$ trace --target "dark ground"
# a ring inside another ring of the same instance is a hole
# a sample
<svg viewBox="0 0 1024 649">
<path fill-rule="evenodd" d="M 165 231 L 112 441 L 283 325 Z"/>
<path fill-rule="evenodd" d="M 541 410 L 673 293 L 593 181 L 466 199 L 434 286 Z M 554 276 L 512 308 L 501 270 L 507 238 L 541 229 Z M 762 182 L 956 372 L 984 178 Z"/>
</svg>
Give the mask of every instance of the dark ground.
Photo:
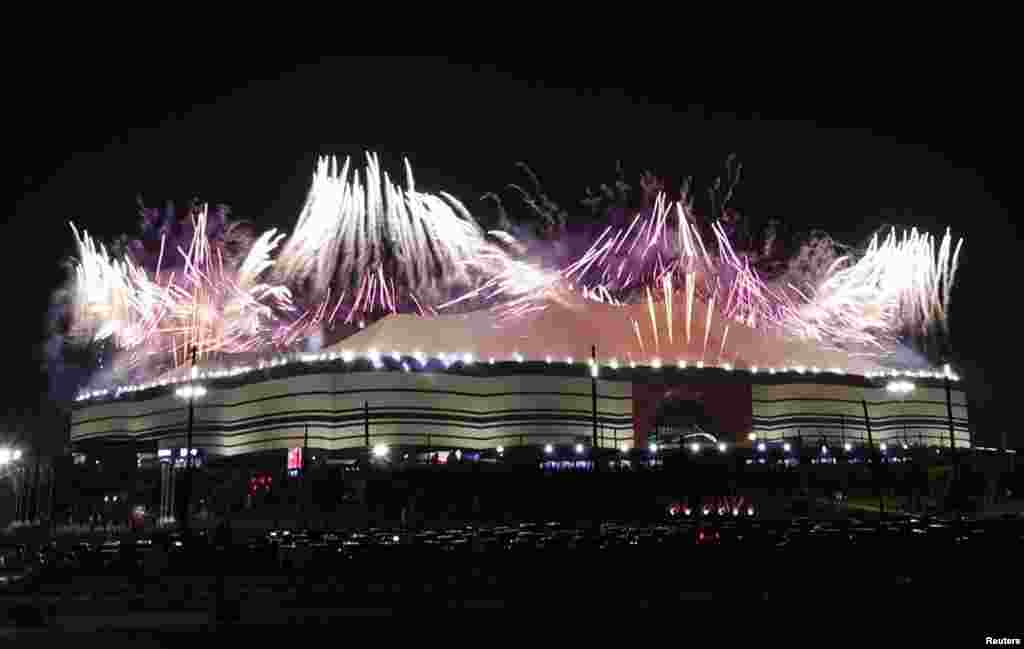
<svg viewBox="0 0 1024 649">
<path fill-rule="evenodd" d="M 337 539 L 278 536 L 265 542 L 255 542 L 217 537 L 210 545 L 196 540 L 189 551 L 171 549 L 163 564 L 143 552 L 84 556 L 62 567 L 52 564 L 25 582 L 9 586 L 0 598 L 0 626 L 71 631 L 151 629 L 206 630 L 274 625 L 335 623 L 358 616 L 480 612 L 498 609 L 527 613 L 523 619 L 553 620 L 582 611 L 610 611 L 612 620 L 680 611 L 694 601 L 729 602 L 736 611 L 755 610 L 783 601 L 790 611 L 822 604 L 840 611 L 859 611 L 868 616 L 898 616 L 909 607 L 940 611 L 953 600 L 994 606 L 988 614 L 994 620 L 1002 603 L 1012 600 L 1024 574 L 1020 553 L 1024 545 L 1024 529 L 1020 520 L 950 523 L 890 519 L 881 523 L 841 516 L 820 525 L 809 516 L 776 522 L 726 517 L 705 528 L 710 543 L 699 542 L 701 523 L 688 519 L 605 527 L 600 531 L 563 526 L 509 527 L 508 534 L 488 528 L 453 529 L 408 536 L 399 529 L 400 543 L 390 544 L 391 530 L 379 530 L 383 543 L 342 533 Z"/>
</svg>

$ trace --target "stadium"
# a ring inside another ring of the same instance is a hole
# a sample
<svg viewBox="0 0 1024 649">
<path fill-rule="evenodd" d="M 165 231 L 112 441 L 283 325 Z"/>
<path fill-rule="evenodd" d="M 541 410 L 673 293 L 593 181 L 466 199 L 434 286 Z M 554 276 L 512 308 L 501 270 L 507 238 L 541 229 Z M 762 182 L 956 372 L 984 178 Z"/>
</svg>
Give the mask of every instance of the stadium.
<svg viewBox="0 0 1024 649">
<path fill-rule="evenodd" d="M 512 357 L 498 348 L 507 333 L 468 340 L 470 331 L 480 331 L 476 318 L 430 319 L 398 315 L 379 321 L 344 342 L 347 347 L 274 359 L 243 374 L 220 369 L 197 369 L 194 380 L 82 403 L 72 414 L 71 441 L 83 454 L 101 456 L 108 447 L 127 445 L 138 453 L 140 463 L 158 461 L 163 465 L 162 491 L 173 490 L 173 467 L 183 468 L 189 425 L 189 398 L 180 386 L 202 387 L 193 396 L 192 446 L 196 464 L 228 460 L 239 466 L 258 467 L 280 477 L 316 456 L 321 464 L 377 463 L 398 466 L 397 458 L 443 463 L 453 452 L 469 461 L 499 463 L 515 458 L 550 468 L 593 469 L 593 461 L 646 463 L 692 445 L 752 454 L 806 441 L 838 456 L 859 454 L 870 444 L 889 449 L 894 461 L 909 447 L 970 447 L 966 395 L 955 376 L 907 372 L 865 377 L 808 365 L 757 369 L 752 366 L 699 367 L 695 364 L 614 365 L 586 360 L 585 339 L 571 345 L 572 329 L 557 327 L 536 337 L 560 353 L 543 358 L 525 346 Z M 432 355 L 397 351 L 381 354 L 376 349 L 395 349 L 411 340 L 422 343 L 432 340 L 475 351 Z M 170 500 L 164 500 L 164 516 L 170 516 Z M 348 351 L 366 343 L 360 354 Z"/>
<path fill-rule="evenodd" d="M 750 365 L 700 367 L 694 363 L 612 365 L 588 359 L 586 340 L 571 344 L 573 330 L 564 325 L 537 336 L 553 354 L 542 355 L 524 347 L 511 358 L 496 347 L 508 333 L 467 342 L 467 319 L 459 318 L 453 328 L 447 318 L 427 319 L 398 315 L 382 320 L 343 342 L 347 348 L 275 358 L 244 374 L 197 368 L 195 383 L 206 392 L 195 402 L 194 444 L 203 454 L 234 455 L 303 446 L 329 451 L 376 445 L 482 449 L 575 444 L 579 438 L 591 442 L 596 417 L 598 446 L 626 450 L 655 443 L 659 415 L 669 403 L 690 403 L 697 416 L 692 426 L 731 446 L 809 436 L 826 438 L 832 443 L 867 441 L 866 404 L 875 442 L 894 440 L 949 446 L 951 433 L 959 446 L 969 444 L 966 396 L 959 383 L 936 373 L 894 371 L 870 378 L 809 364 L 756 368 Z M 184 448 L 188 412 L 178 388 L 166 386 L 80 404 L 73 414 L 71 441 L 145 442 L 170 451 Z M 416 351 L 379 353 L 432 338 L 471 351 L 437 355 Z M 358 355 L 348 349 L 367 342 Z M 367 444 L 364 428 L 369 423 L 371 444 Z M 563 344 L 558 345 L 556 332 L 565 332 Z"/>
<path fill-rule="evenodd" d="M 752 246 L 728 228 L 729 214 L 701 220 L 686 197 L 671 203 L 661 193 L 633 217 L 610 222 L 599 236 L 561 235 L 585 244 L 574 251 L 482 228 L 452 196 L 418 193 L 408 169 L 408 189 L 394 187 L 369 156 L 365 185 L 349 178 L 349 165 L 322 160 L 293 234 L 243 235 L 223 214 L 194 209 L 184 217 L 143 211 L 144 234 L 120 258 L 75 229 L 79 250 L 68 308 L 69 338 L 112 347 L 109 365 L 75 401 L 68 433 L 81 461 L 120 449 L 137 465 L 160 465 L 161 513 L 169 516 L 177 466 L 221 464 L 242 474 L 299 473 L 309 461 L 339 465 L 443 463 L 453 454 L 461 462 L 583 468 L 656 464 L 673 451 L 745 451 L 753 462 L 807 441 L 828 458 L 890 447 L 893 461 L 907 448 L 970 447 L 966 394 L 948 364 L 939 372 L 905 342 L 945 328 L 957 257 L 948 232 L 937 249 L 929 235 L 875 237 L 860 254 L 837 256 L 830 241 L 806 243 L 780 272 L 766 271 L 772 240 Z"/>
</svg>

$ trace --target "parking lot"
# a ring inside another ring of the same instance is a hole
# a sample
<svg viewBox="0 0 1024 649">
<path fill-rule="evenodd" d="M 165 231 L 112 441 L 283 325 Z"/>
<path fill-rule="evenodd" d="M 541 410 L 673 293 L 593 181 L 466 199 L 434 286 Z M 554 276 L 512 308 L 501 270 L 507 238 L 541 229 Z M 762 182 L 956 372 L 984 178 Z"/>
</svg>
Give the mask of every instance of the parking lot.
<svg viewBox="0 0 1024 649">
<path fill-rule="evenodd" d="M 172 534 L 136 540 L 39 548 L 5 547 L 1 601 L 9 622 L 24 624 L 25 610 L 36 610 L 35 624 L 63 625 L 59 620 L 107 621 L 126 623 L 135 616 L 171 613 L 227 623 L 258 623 L 439 608 L 564 607 L 566 602 L 606 603 L 618 609 L 657 608 L 692 599 L 760 601 L 766 598 L 798 601 L 826 596 L 844 600 L 869 590 L 878 601 L 913 595 L 927 600 L 951 587 L 980 588 L 979 565 L 990 565 L 1005 574 L 1021 571 L 1016 560 L 1024 543 L 1024 528 L 1020 519 L 946 522 L 923 519 L 816 521 L 806 517 L 785 521 L 762 521 L 746 516 L 687 516 L 679 512 L 665 520 L 645 523 L 612 521 L 582 527 L 563 521 L 526 521 L 512 524 L 419 530 L 378 528 L 338 531 L 279 529 L 257 538 L 238 540 L 215 534 L 187 538 Z"/>
</svg>

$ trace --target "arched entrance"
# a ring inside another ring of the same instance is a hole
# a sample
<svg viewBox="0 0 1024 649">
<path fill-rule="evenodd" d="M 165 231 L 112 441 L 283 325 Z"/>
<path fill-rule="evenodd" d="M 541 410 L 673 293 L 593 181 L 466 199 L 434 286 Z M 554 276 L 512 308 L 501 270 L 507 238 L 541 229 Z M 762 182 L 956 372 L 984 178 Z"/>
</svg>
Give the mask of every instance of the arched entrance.
<svg viewBox="0 0 1024 649">
<path fill-rule="evenodd" d="M 745 439 L 751 429 L 753 408 L 751 383 L 744 381 L 717 383 L 692 382 L 666 383 L 635 381 L 632 387 L 633 402 L 634 444 L 645 448 L 656 434 L 656 423 L 660 412 L 671 418 L 672 403 L 689 401 L 696 405 L 677 404 L 679 408 L 697 410 L 696 414 L 704 416 L 695 420 L 707 433 L 732 446 Z"/>
<path fill-rule="evenodd" d="M 699 401 L 685 397 L 669 396 L 659 403 L 655 414 L 654 425 L 649 432 L 648 443 L 657 443 L 659 448 L 675 448 L 687 443 L 691 440 L 709 441 L 717 444 L 718 439 L 713 420 L 707 414 Z"/>
</svg>

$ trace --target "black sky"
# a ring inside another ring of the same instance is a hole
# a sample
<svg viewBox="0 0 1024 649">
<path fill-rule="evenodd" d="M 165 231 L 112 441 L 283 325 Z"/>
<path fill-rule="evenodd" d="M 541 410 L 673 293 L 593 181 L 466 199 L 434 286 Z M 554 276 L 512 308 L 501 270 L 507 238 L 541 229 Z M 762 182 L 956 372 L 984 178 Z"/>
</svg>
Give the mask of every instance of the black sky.
<svg viewBox="0 0 1024 649">
<path fill-rule="evenodd" d="M 366 149 L 379 152 L 387 168 L 399 173 L 401 156 L 410 157 L 420 187 L 450 191 L 474 209 L 480 195 L 521 179 L 513 163 L 528 161 L 555 196 L 567 205 L 582 197 L 585 186 L 611 180 L 619 158 L 634 175 L 647 167 L 670 179 L 691 175 L 704 189 L 731 152 L 745 165 L 735 204 L 746 212 L 824 228 L 840 239 L 858 241 L 883 222 L 910 222 L 940 235 L 947 225 L 967 240 L 953 307 L 954 342 L 965 364 L 977 418 L 995 441 L 1007 407 L 1020 269 L 1017 229 L 1008 216 L 1006 141 L 1012 131 L 1009 105 L 993 89 L 994 70 L 951 78 L 947 66 L 859 67 L 822 74 L 775 68 L 761 74 L 695 77 L 665 64 L 571 60 L 477 66 L 443 59 L 340 59 L 296 65 L 242 58 L 217 60 L 132 60 L 123 56 L 20 69 L 14 82 L 19 90 L 10 156 L 21 196 L 5 228 L 10 376 L 29 377 L 7 386 L 4 411 L 48 412 L 37 356 L 49 294 L 60 279 L 59 258 L 71 252 L 70 218 L 103 237 L 136 230 L 136 194 L 153 204 L 197 198 L 230 204 L 237 216 L 288 229 L 294 222 L 318 153 L 360 156 Z"/>
</svg>

